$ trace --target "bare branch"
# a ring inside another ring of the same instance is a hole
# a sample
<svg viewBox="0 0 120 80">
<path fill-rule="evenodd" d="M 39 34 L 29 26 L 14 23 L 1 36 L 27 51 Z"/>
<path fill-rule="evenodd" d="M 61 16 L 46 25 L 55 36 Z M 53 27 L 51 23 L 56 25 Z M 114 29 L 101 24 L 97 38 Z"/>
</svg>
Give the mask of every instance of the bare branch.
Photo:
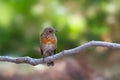
<svg viewBox="0 0 120 80">
<path fill-rule="evenodd" d="M 93 41 L 89 42 L 75 48 L 67 50 L 65 50 L 56 54 L 52 56 L 46 57 L 43 62 L 43 58 L 38 59 L 34 59 L 29 57 L 15 57 L 17 58 L 5 56 L 0 56 L 0 61 L 6 61 L 15 63 L 19 64 L 20 63 L 27 63 L 33 65 L 43 64 L 44 63 L 49 61 L 50 60 L 55 60 L 64 56 L 64 55 L 75 54 L 73 53 L 78 53 L 83 50 L 89 47 L 94 46 L 99 46 L 113 48 L 120 48 L 120 44 L 107 42 L 97 41 Z"/>
</svg>

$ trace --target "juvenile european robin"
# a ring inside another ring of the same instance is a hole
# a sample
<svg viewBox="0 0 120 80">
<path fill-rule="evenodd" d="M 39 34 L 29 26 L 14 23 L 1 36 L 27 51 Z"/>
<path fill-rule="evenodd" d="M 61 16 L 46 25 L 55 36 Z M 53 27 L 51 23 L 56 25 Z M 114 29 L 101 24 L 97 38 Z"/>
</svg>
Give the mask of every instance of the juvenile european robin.
<svg viewBox="0 0 120 80">
<path fill-rule="evenodd" d="M 52 55 L 56 53 L 57 41 L 57 39 L 55 33 L 55 29 L 51 27 L 47 28 L 45 28 L 41 34 L 40 37 L 40 46 L 41 54 L 43 57 L 43 61 L 45 56 L 46 57 L 47 57 Z M 47 64 L 49 66 L 54 66 L 54 62 L 52 61 L 48 61 Z"/>
</svg>

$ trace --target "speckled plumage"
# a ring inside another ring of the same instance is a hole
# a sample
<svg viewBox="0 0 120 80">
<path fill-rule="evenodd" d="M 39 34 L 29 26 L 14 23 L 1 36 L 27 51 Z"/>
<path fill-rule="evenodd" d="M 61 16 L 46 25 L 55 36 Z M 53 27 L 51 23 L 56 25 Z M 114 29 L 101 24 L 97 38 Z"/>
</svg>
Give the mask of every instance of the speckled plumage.
<svg viewBox="0 0 120 80">
<path fill-rule="evenodd" d="M 40 45 L 41 55 L 44 57 L 42 58 L 53 55 L 54 54 L 55 54 L 57 46 L 57 39 L 55 35 L 55 29 L 51 27 L 47 28 L 45 28 L 41 34 L 40 37 Z M 52 61 L 50 61 L 48 62 L 47 63 L 48 66 L 53 66 L 54 64 L 54 62 Z"/>
</svg>

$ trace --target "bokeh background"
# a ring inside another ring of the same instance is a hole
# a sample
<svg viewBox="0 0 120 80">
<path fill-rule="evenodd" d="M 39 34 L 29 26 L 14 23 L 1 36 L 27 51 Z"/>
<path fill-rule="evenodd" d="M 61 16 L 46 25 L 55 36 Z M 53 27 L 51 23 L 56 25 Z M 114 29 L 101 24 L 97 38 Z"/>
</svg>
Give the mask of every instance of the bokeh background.
<svg viewBox="0 0 120 80">
<path fill-rule="evenodd" d="M 73 48 L 90 41 L 92 40 L 101 41 L 114 42 L 119 43 L 120 41 L 120 0 L 0 0 L 0 55 L 3 56 L 13 56 L 11 57 L 29 56 L 33 58 L 40 58 L 41 56 L 39 50 L 39 36 L 42 29 L 46 27 L 53 26 L 58 32 L 56 33 L 58 40 L 58 45 L 57 52 L 64 50 Z M 48 67 L 44 64 L 36 66 L 32 66 L 27 64 L 17 64 L 4 62 L 0 62 L 0 80 L 27 80 L 25 79 L 34 80 L 81 80 L 120 80 L 119 75 L 120 77 L 120 51 L 119 49 L 115 49 L 103 47 L 92 47 L 85 50 L 78 54 L 74 54 L 72 55 L 66 56 L 55 61 L 56 65 L 53 67 Z"/>
</svg>

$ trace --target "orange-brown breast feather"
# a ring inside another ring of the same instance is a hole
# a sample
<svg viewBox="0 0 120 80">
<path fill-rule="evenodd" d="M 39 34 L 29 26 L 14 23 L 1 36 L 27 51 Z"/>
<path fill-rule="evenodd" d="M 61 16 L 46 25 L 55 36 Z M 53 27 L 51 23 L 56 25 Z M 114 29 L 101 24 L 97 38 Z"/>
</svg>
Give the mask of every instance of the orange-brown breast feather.
<svg viewBox="0 0 120 80">
<path fill-rule="evenodd" d="M 56 42 L 56 40 L 54 39 L 50 39 L 51 44 L 55 44 Z"/>
<path fill-rule="evenodd" d="M 47 39 L 43 38 L 45 39 L 41 39 L 41 41 L 43 44 L 47 44 L 49 41 L 51 44 L 55 44 L 56 42 L 56 40 L 54 39 L 50 39 L 52 38 Z"/>
<path fill-rule="evenodd" d="M 47 44 L 48 42 L 48 40 L 44 38 L 44 40 L 42 37 L 41 41 L 43 44 Z"/>
</svg>

